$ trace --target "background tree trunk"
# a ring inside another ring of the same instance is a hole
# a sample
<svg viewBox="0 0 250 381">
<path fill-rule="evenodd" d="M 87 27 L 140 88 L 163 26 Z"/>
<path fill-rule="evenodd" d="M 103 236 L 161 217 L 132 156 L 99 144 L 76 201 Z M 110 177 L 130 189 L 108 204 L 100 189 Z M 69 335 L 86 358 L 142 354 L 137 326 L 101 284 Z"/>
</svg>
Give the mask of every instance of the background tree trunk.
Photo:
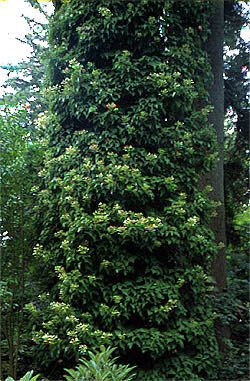
<svg viewBox="0 0 250 381">
<path fill-rule="evenodd" d="M 217 255 L 213 263 L 212 274 L 215 280 L 218 291 L 222 292 L 226 285 L 226 239 L 225 216 L 224 185 L 224 92 L 223 69 L 223 54 L 224 32 L 224 0 L 214 0 L 215 10 L 214 14 L 211 19 L 211 34 L 206 47 L 208 54 L 214 77 L 213 85 L 210 90 L 210 103 L 213 107 L 213 111 L 210 115 L 210 123 L 214 126 L 216 133 L 218 145 L 218 153 L 219 159 L 214 170 L 209 173 L 202 181 L 204 186 L 210 184 L 213 188 L 211 194 L 211 198 L 215 201 L 221 203 L 217 210 L 217 216 L 212 218 L 211 223 L 211 228 L 214 233 L 216 242 L 219 246 Z M 224 338 L 230 338 L 230 328 L 222 324 L 219 319 L 216 322 L 217 339 L 220 351 L 226 351 L 227 347 L 224 342 Z"/>
</svg>

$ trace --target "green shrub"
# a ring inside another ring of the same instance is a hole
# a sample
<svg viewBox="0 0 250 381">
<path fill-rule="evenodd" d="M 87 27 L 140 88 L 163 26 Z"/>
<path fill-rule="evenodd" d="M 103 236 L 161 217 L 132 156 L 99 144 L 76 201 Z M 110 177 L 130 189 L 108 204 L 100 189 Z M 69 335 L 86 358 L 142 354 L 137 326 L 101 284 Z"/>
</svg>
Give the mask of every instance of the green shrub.
<svg viewBox="0 0 250 381">
<path fill-rule="evenodd" d="M 81 364 L 77 366 L 76 370 L 71 369 L 71 370 L 65 369 L 70 374 L 65 376 L 67 381 L 112 381 L 129 381 L 134 379 L 135 374 L 131 374 L 135 367 L 130 367 L 123 365 L 116 365 L 115 362 L 117 358 L 111 358 L 112 353 L 116 349 L 108 347 L 107 349 L 103 346 L 101 346 L 101 351 L 94 353 L 88 350 L 89 359 L 80 359 Z"/>
<path fill-rule="evenodd" d="M 116 348 L 107 347 L 101 346 L 100 350 L 95 352 L 88 351 L 88 356 L 80 359 L 81 364 L 80 364 L 74 369 L 64 369 L 69 374 L 63 377 L 68 381 L 132 381 L 135 377 L 135 373 L 131 373 L 134 371 L 135 367 L 130 367 L 127 365 L 117 365 L 116 363 L 117 357 L 113 358 L 112 359 L 112 355 Z M 38 379 L 39 375 L 34 376 L 32 377 L 34 371 L 33 370 L 26 373 L 19 381 L 34 381 Z M 8 377 L 5 381 L 15 381 L 12 377 Z M 42 380 L 46 380 L 43 377 Z"/>
<path fill-rule="evenodd" d="M 228 268 L 227 287 L 222 294 L 216 296 L 216 310 L 222 323 L 230 327 L 231 337 L 228 343 L 228 352 L 222 356 L 222 367 L 219 371 L 219 375 L 220 379 L 227 380 L 238 379 L 248 377 L 249 369 L 249 346 L 250 342 L 249 337 L 249 270 L 250 266 L 249 261 L 248 240 L 247 233 L 243 231 L 241 235 L 241 240 L 242 246 L 237 248 L 229 247 L 227 256 Z"/>
<path fill-rule="evenodd" d="M 29 371 L 20 379 L 18 380 L 21 381 L 34 381 L 38 379 L 39 375 L 33 376 L 32 378 L 32 376 L 34 372 L 32 369 L 31 371 Z M 5 381 L 15 381 L 12 377 L 8 377 Z"/>
</svg>

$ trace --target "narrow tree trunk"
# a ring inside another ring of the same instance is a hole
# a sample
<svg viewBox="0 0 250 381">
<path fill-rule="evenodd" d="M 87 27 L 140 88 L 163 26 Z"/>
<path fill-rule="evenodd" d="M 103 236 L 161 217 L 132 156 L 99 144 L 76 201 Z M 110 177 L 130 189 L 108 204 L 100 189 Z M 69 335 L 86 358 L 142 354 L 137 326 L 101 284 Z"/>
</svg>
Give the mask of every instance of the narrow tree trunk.
<svg viewBox="0 0 250 381">
<path fill-rule="evenodd" d="M 211 195 L 212 199 L 221 203 L 217 210 L 217 216 L 212 219 L 211 225 L 217 244 L 222 243 L 223 247 L 218 250 L 218 254 L 214 261 L 213 268 L 213 275 L 216 281 L 216 284 L 219 291 L 223 290 L 226 284 L 226 262 L 225 249 L 226 243 L 225 220 L 224 189 L 224 170 L 223 166 L 224 156 L 224 94 L 223 71 L 223 53 L 224 31 L 224 0 L 214 0 L 216 6 L 216 10 L 211 20 L 211 35 L 207 44 L 207 49 L 214 77 L 214 83 L 210 90 L 210 102 L 214 109 L 210 116 L 210 123 L 215 127 L 218 143 L 219 162 L 218 160 L 216 167 L 206 178 L 206 183 L 212 185 L 213 191 Z"/>
<path fill-rule="evenodd" d="M 211 228 L 214 233 L 216 242 L 219 246 L 218 252 L 213 264 L 212 272 L 217 285 L 218 292 L 222 292 L 226 285 L 226 241 L 225 218 L 224 189 L 224 101 L 223 63 L 224 24 L 224 0 L 214 0 L 215 10 L 214 14 L 211 19 L 211 34 L 207 46 L 207 50 L 214 77 L 213 85 L 210 90 L 210 103 L 213 107 L 213 111 L 210 115 L 210 121 L 215 129 L 218 143 L 218 149 L 219 159 L 214 170 L 204 179 L 205 184 L 210 184 L 213 188 L 211 194 L 211 198 L 217 202 L 220 202 L 220 206 L 217 209 L 217 216 L 212 218 L 211 224 Z M 226 346 L 223 339 L 230 337 L 230 331 L 229 327 L 225 326 L 218 320 L 216 323 L 217 338 L 220 351 L 226 351 Z"/>
</svg>

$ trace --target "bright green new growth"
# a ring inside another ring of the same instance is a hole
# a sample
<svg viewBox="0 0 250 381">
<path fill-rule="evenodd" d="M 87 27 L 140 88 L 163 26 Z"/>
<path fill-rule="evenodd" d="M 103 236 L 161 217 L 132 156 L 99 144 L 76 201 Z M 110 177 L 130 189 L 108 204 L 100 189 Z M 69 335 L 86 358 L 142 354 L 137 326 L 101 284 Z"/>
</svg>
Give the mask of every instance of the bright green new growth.
<svg viewBox="0 0 250 381">
<path fill-rule="evenodd" d="M 32 370 L 30 371 L 29 371 L 18 381 L 36 381 L 38 379 L 39 375 L 33 376 L 34 371 Z M 11 377 L 7 377 L 5 381 L 16 381 Z"/>
<path fill-rule="evenodd" d="M 93 380 L 98 381 L 130 381 L 134 379 L 135 375 L 131 373 L 135 368 L 122 365 L 115 364 L 117 358 L 111 358 L 112 353 L 114 352 L 115 348 L 113 348 L 101 346 L 101 350 L 94 353 L 88 350 L 88 354 L 90 358 L 89 360 L 83 359 L 80 360 L 81 364 L 77 366 L 76 370 L 66 370 L 70 376 L 66 375 L 65 377 L 67 381 L 89 381 Z"/>
<path fill-rule="evenodd" d="M 217 360 L 217 346 L 214 331 L 214 316 L 210 294 L 211 287 L 210 268 L 216 249 L 211 231 L 207 228 L 214 206 L 207 196 L 208 189 L 201 191 L 198 187 L 200 176 L 211 168 L 216 156 L 213 130 L 208 122 L 207 89 L 211 81 L 211 72 L 203 46 L 209 32 L 207 27 L 212 5 L 207 1 L 184 2 L 172 0 L 139 0 L 135 2 L 106 0 L 64 1 L 57 9 L 50 27 L 51 54 L 50 63 L 51 88 L 47 90 L 50 98 L 50 111 L 42 121 L 47 130 L 48 148 L 45 169 L 40 173 L 44 180 L 44 188 L 40 194 L 43 230 L 34 255 L 44 260 L 50 275 L 50 294 L 41 296 L 44 310 L 28 305 L 38 329 L 34 339 L 39 344 L 37 357 L 46 364 L 58 358 L 77 359 L 89 348 L 94 349 L 103 344 L 116 346 L 122 362 L 139 366 L 139 380 L 158 380 L 165 377 L 176 379 L 200 380 L 216 376 Z"/>
</svg>

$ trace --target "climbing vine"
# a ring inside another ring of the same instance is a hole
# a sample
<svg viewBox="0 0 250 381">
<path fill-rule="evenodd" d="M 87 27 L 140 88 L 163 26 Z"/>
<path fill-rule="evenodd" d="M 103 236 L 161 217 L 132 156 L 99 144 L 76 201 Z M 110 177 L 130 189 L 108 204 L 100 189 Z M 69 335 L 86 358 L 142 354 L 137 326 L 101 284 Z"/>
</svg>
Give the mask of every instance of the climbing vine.
<svg viewBox="0 0 250 381">
<path fill-rule="evenodd" d="M 213 129 L 208 122 L 209 107 L 207 90 L 212 80 L 211 71 L 203 45 L 209 34 L 209 18 L 213 9 L 210 1 L 139 0 L 135 1 L 107 0 L 64 0 L 57 8 L 50 26 L 50 52 L 49 73 L 51 86 L 46 90 L 51 107 L 39 122 L 46 128 L 48 145 L 44 170 L 39 172 L 44 182 L 39 194 L 42 233 L 34 254 L 43 261 L 50 278 L 49 294 L 41 295 L 43 309 L 31 304 L 27 306 L 37 328 L 33 339 L 38 343 L 37 358 L 47 363 L 60 358 L 65 362 L 75 360 L 88 349 L 97 349 L 103 344 L 116 346 L 122 362 L 138 366 L 138 380 L 180 379 L 191 380 L 213 379 L 218 365 L 217 346 L 214 331 L 214 315 L 210 294 L 212 287 L 210 266 L 217 249 L 208 225 L 217 205 L 208 199 L 209 188 L 199 189 L 199 177 L 212 168 L 217 156 Z"/>
</svg>

